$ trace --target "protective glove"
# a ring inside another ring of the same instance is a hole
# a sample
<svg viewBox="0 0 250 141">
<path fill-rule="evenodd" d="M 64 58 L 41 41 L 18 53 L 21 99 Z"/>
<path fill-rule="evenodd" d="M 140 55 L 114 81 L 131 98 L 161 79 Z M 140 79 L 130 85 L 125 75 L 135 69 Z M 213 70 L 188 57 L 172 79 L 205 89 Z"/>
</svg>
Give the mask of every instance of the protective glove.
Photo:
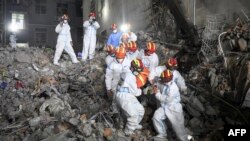
<svg viewBox="0 0 250 141">
<path fill-rule="evenodd" d="M 63 21 L 61 21 L 60 24 L 61 28 L 63 25 Z"/>
</svg>

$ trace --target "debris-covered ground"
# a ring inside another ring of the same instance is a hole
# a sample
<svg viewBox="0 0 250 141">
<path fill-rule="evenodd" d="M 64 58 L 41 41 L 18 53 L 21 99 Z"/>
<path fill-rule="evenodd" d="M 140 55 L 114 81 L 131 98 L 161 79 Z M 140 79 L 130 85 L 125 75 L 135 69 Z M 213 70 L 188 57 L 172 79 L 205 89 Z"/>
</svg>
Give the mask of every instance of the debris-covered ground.
<svg viewBox="0 0 250 141">
<path fill-rule="evenodd" d="M 105 53 L 101 51 L 96 54 L 96 59 L 90 61 L 85 63 L 76 64 L 72 64 L 68 55 L 63 54 L 60 67 L 51 64 L 54 51 L 48 48 L 29 48 L 17 48 L 16 50 L 9 48 L 1 48 L 0 53 L 1 63 L 0 70 L 1 90 L 0 101 L 1 105 L 0 110 L 0 140 L 5 141 L 35 141 L 41 140 L 45 141 L 82 140 L 90 141 L 113 140 L 130 140 L 143 141 L 150 140 L 155 134 L 151 119 L 155 109 L 149 105 L 145 105 L 146 112 L 143 121 L 143 129 L 134 136 L 129 138 L 125 136 L 120 127 L 122 123 L 119 117 L 111 114 L 109 107 L 110 104 L 105 96 L 105 86 L 104 79 L 105 67 L 104 63 Z M 245 118 L 237 109 L 233 110 L 230 104 L 224 103 L 221 96 L 227 91 L 230 91 L 229 83 L 224 77 L 219 75 L 217 71 L 221 72 L 221 63 L 210 64 L 202 63 L 183 75 L 187 82 L 189 88 L 189 92 L 188 96 L 182 96 L 182 102 L 185 113 L 185 124 L 190 134 L 194 136 L 195 140 L 222 140 L 223 125 L 227 124 L 244 123 Z M 162 45 L 158 44 L 158 50 L 162 64 L 164 62 L 166 55 L 171 55 L 171 52 Z M 221 91 L 221 95 L 217 95 L 206 88 L 211 84 Z M 176 140 L 175 132 L 169 127 L 168 134 L 169 140 Z"/>
</svg>

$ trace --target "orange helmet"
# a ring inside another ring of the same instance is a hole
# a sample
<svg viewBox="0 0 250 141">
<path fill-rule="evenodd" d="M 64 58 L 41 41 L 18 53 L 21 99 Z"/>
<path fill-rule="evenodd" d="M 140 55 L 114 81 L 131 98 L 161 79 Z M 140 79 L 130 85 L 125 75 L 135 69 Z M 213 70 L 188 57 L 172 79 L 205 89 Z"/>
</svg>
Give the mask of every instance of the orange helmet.
<svg viewBox="0 0 250 141">
<path fill-rule="evenodd" d="M 110 45 L 109 46 L 108 44 L 106 52 L 107 50 L 108 54 L 110 54 L 110 55 L 115 53 L 115 49 L 114 46 Z"/>
<path fill-rule="evenodd" d="M 114 22 L 111 26 L 112 31 L 113 30 L 117 29 L 117 26 Z"/>
<path fill-rule="evenodd" d="M 147 44 L 147 48 L 146 49 L 147 53 L 152 54 L 156 51 L 156 47 L 155 43 L 151 42 L 148 42 Z"/>
<path fill-rule="evenodd" d="M 164 70 L 161 74 L 160 77 L 163 82 L 168 82 L 172 80 L 173 76 L 172 70 L 171 72 L 169 69 Z"/>
<path fill-rule="evenodd" d="M 137 88 L 140 88 L 144 86 L 147 82 L 149 74 L 150 73 L 148 69 L 146 68 L 144 68 L 136 77 Z"/>
<path fill-rule="evenodd" d="M 127 46 L 127 44 L 122 42 L 122 43 L 119 44 L 119 48 L 120 47 L 126 48 Z"/>
<path fill-rule="evenodd" d="M 175 67 L 177 67 L 178 66 L 177 59 L 172 57 L 170 58 L 169 58 L 166 64 L 166 66 L 170 68 Z"/>
<path fill-rule="evenodd" d="M 126 51 L 125 47 L 120 47 L 116 49 L 115 55 L 117 59 L 124 59 L 126 55 Z"/>
<path fill-rule="evenodd" d="M 144 66 L 141 60 L 142 59 L 135 59 L 131 61 L 131 66 L 135 71 L 140 72 L 142 71 Z"/>
<path fill-rule="evenodd" d="M 128 45 L 129 51 L 134 52 L 137 50 L 137 45 L 135 41 L 132 41 L 128 43 Z"/>
<path fill-rule="evenodd" d="M 94 16 L 92 17 L 96 17 L 96 13 L 94 12 L 90 12 L 89 15 L 89 17 Z"/>
<path fill-rule="evenodd" d="M 123 43 L 120 43 L 119 47 L 122 47 L 126 49 L 127 52 L 128 50 L 128 43 L 121 42 Z"/>
</svg>

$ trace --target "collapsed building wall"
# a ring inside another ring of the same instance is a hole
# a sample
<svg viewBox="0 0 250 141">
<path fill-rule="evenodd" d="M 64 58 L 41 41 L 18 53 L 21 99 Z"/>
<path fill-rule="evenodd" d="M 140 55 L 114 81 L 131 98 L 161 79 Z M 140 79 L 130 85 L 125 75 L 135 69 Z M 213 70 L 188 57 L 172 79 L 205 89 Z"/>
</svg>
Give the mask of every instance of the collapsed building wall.
<svg viewBox="0 0 250 141">
<path fill-rule="evenodd" d="M 249 9 L 250 8 L 249 1 L 247 0 L 221 0 L 214 2 L 216 1 L 198 0 L 186 0 L 188 1 L 183 1 L 185 6 L 187 19 L 189 19 L 193 24 L 194 20 L 194 14 L 195 16 L 195 24 L 201 27 L 203 27 L 206 23 L 206 17 L 207 15 L 224 14 L 227 21 L 233 21 L 231 20 L 236 19 L 239 14 L 241 14 L 241 12 L 242 10 L 248 13 L 250 12 Z M 194 5 L 195 3 L 195 7 L 194 9 Z"/>
</svg>

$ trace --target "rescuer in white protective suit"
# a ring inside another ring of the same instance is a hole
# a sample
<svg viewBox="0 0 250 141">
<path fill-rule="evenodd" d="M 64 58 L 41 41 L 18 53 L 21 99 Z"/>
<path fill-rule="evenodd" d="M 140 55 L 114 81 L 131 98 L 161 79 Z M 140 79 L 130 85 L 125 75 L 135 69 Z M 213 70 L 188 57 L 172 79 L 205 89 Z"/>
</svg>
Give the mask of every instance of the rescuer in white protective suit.
<svg viewBox="0 0 250 141">
<path fill-rule="evenodd" d="M 115 50 L 114 46 L 110 45 L 107 45 L 106 48 L 106 50 L 108 54 L 105 59 L 106 66 L 108 66 L 112 61 L 113 63 L 113 61 L 115 58 Z"/>
<path fill-rule="evenodd" d="M 116 103 L 114 99 L 115 99 L 115 95 L 114 95 L 116 92 L 118 83 L 120 79 L 120 76 L 122 72 L 128 72 L 130 67 L 130 60 L 126 58 L 126 51 L 124 47 L 120 47 L 116 49 L 115 55 L 115 59 L 108 65 L 107 65 L 105 77 L 105 81 L 107 93 L 108 98 L 111 100 L 112 100 L 112 107 L 111 107 L 113 112 L 116 113 L 118 112 L 117 109 Z"/>
<path fill-rule="evenodd" d="M 117 103 L 121 108 L 125 114 L 127 118 L 127 121 L 126 126 L 124 131 L 125 135 L 129 135 L 133 134 L 136 129 L 142 129 L 142 125 L 140 125 L 140 123 L 143 118 L 145 112 L 144 108 L 141 104 L 137 99 L 136 97 L 141 95 L 142 92 L 140 88 L 138 87 L 139 81 L 137 81 L 136 76 L 137 76 L 139 72 L 133 70 L 136 70 L 136 67 L 132 67 L 137 65 L 142 66 L 138 63 L 141 63 L 135 59 L 135 61 L 132 61 L 131 64 L 131 71 L 126 73 L 123 73 L 121 77 L 122 81 L 123 80 L 121 84 L 118 87 L 116 95 L 116 99 Z M 137 64 L 136 65 L 132 65 L 133 62 L 137 62 Z"/>
<path fill-rule="evenodd" d="M 64 14 L 61 19 L 61 22 L 57 25 L 55 30 L 58 34 L 57 41 L 56 49 L 54 57 L 54 65 L 60 65 L 59 62 L 58 62 L 62 54 L 63 50 L 64 50 L 69 54 L 71 58 L 73 63 L 77 63 L 79 62 L 76 57 L 75 53 L 72 46 L 73 46 L 73 44 L 71 36 L 70 27 L 68 23 L 68 19 L 69 19 L 67 15 L 65 14 Z"/>
<path fill-rule="evenodd" d="M 173 75 L 171 71 L 167 69 L 161 73 L 160 79 L 159 83 L 155 84 L 154 89 L 153 87 L 153 92 L 155 95 L 157 100 L 159 100 L 161 104 L 161 106 L 156 110 L 152 119 L 153 121 L 154 127 L 158 134 L 156 137 L 159 138 L 165 138 L 167 137 L 166 126 L 164 122 L 165 119 L 168 119 L 172 125 L 173 128 L 176 133 L 177 137 L 182 141 L 186 141 L 188 140 L 188 136 L 184 125 L 184 118 L 182 106 L 180 102 L 180 95 L 179 90 L 176 84 L 172 79 L 173 79 Z"/>
<path fill-rule="evenodd" d="M 17 42 L 16 34 L 13 32 L 10 36 L 9 38 L 10 42 L 11 43 L 9 43 L 12 48 L 16 48 L 17 46 L 16 40 Z"/>
<path fill-rule="evenodd" d="M 127 43 L 128 47 L 128 51 L 126 55 L 131 61 L 137 58 L 139 54 L 139 53 L 136 42 L 134 41 L 130 41 L 132 42 Z"/>
<path fill-rule="evenodd" d="M 85 61 L 89 56 L 89 59 L 93 59 L 94 57 L 96 45 L 96 32 L 99 27 L 100 29 L 100 26 L 98 22 L 96 20 L 96 14 L 92 12 L 89 15 L 89 20 L 88 20 L 83 23 L 83 27 L 85 28 L 85 31 L 83 43 L 82 57 L 82 61 Z"/>
<path fill-rule="evenodd" d="M 173 80 L 177 85 L 181 93 L 186 94 L 187 94 L 187 86 L 186 86 L 184 78 L 183 78 L 177 69 L 178 65 L 177 59 L 172 57 L 170 58 L 169 58 L 164 66 L 159 66 L 152 70 L 149 75 L 149 81 L 152 83 L 150 84 L 154 83 L 154 79 L 156 79 L 160 77 L 160 75 L 164 70 L 169 69 L 173 72 Z"/>
<path fill-rule="evenodd" d="M 159 59 L 156 53 L 155 54 L 156 48 L 156 47 L 155 43 L 151 42 L 148 42 L 147 45 L 146 49 L 140 51 L 140 52 L 138 56 L 139 59 L 141 59 L 145 67 L 150 71 L 156 67 L 156 65 L 157 67 L 159 63 Z"/>
</svg>

